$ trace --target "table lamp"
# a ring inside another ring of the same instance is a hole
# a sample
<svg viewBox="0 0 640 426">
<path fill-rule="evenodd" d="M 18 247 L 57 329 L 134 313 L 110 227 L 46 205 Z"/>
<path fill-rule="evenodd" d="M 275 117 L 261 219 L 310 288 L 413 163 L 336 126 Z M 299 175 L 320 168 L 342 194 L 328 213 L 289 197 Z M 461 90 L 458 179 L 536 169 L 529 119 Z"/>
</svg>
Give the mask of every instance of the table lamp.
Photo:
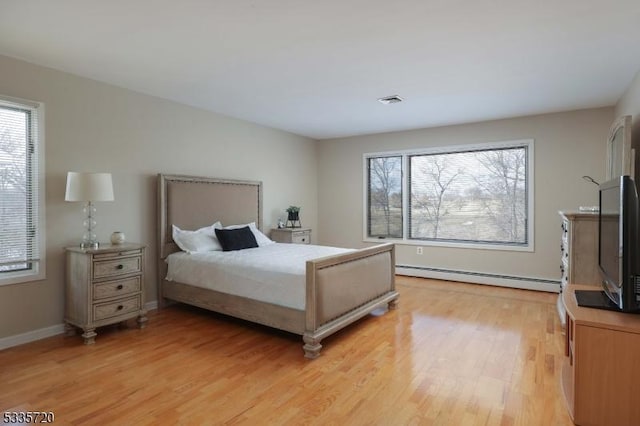
<svg viewBox="0 0 640 426">
<path fill-rule="evenodd" d="M 86 217 L 83 222 L 85 229 L 80 247 L 87 249 L 92 248 L 98 248 L 99 244 L 94 229 L 96 226 L 95 216 L 96 210 L 92 202 L 99 201 L 114 201 L 112 178 L 111 173 L 98 173 L 68 172 L 67 177 L 66 186 L 65 201 L 69 201 L 73 202 L 80 201 L 84 202 L 84 212 Z"/>
</svg>

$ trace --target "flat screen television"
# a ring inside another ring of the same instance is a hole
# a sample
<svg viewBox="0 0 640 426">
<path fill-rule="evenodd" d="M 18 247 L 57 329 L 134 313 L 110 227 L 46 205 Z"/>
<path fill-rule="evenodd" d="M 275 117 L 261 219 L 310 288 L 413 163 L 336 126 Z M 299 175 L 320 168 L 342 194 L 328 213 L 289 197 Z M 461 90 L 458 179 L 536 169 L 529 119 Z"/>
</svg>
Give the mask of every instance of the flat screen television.
<svg viewBox="0 0 640 426">
<path fill-rule="evenodd" d="M 638 194 L 634 180 L 627 176 L 622 176 L 602 183 L 599 188 L 599 243 L 598 262 L 604 293 L 618 310 L 626 312 L 636 312 L 640 310 L 639 296 L 640 270 L 639 230 L 640 212 Z"/>
</svg>

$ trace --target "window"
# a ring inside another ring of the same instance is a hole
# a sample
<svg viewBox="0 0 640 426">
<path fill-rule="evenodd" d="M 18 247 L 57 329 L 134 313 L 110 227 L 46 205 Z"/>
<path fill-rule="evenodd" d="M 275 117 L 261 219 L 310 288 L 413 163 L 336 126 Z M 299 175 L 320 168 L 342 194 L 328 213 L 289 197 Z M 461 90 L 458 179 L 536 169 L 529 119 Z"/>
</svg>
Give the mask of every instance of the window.
<svg viewBox="0 0 640 426">
<path fill-rule="evenodd" d="M 381 157 L 369 158 L 367 163 L 368 177 L 368 218 L 367 223 L 368 235 L 372 237 L 387 237 L 402 238 L 403 233 L 402 186 L 402 156 L 390 156 L 388 157 Z"/>
<path fill-rule="evenodd" d="M 395 238 L 422 244 L 532 250 L 533 246 L 533 211 L 532 207 L 533 195 L 532 184 L 533 140 L 432 149 L 399 153 L 365 154 L 367 200 L 365 209 L 366 221 L 365 238 Z"/>
<path fill-rule="evenodd" d="M 44 278 L 44 263 L 40 249 L 43 243 L 44 222 L 43 201 L 44 188 L 41 184 L 43 173 L 40 155 L 43 149 L 42 127 L 43 119 L 43 108 L 42 104 L 32 102 L 0 97 L 0 284 L 8 284 Z"/>
</svg>

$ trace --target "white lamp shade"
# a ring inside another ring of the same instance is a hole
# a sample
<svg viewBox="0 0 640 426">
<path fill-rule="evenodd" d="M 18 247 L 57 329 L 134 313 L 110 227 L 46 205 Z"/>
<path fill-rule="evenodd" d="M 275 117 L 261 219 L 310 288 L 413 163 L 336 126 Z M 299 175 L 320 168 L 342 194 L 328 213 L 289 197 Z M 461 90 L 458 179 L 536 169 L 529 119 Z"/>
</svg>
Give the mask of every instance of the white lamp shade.
<svg viewBox="0 0 640 426">
<path fill-rule="evenodd" d="M 67 177 L 66 186 L 65 201 L 113 201 L 114 197 L 112 181 L 112 177 L 110 173 L 96 173 L 68 172 Z"/>
</svg>

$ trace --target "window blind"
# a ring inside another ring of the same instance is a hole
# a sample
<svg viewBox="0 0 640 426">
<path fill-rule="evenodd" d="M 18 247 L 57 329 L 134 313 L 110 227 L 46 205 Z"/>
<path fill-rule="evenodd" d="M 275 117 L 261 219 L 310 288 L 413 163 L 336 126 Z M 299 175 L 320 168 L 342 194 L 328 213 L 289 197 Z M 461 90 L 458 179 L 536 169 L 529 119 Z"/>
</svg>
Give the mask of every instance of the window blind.
<svg viewBox="0 0 640 426">
<path fill-rule="evenodd" d="M 0 99 L 0 280 L 4 276 L 19 273 L 37 272 L 40 259 L 39 235 L 43 230 L 39 229 L 40 220 L 39 191 L 39 160 L 38 156 L 39 134 L 39 104 L 29 105 Z"/>
</svg>

